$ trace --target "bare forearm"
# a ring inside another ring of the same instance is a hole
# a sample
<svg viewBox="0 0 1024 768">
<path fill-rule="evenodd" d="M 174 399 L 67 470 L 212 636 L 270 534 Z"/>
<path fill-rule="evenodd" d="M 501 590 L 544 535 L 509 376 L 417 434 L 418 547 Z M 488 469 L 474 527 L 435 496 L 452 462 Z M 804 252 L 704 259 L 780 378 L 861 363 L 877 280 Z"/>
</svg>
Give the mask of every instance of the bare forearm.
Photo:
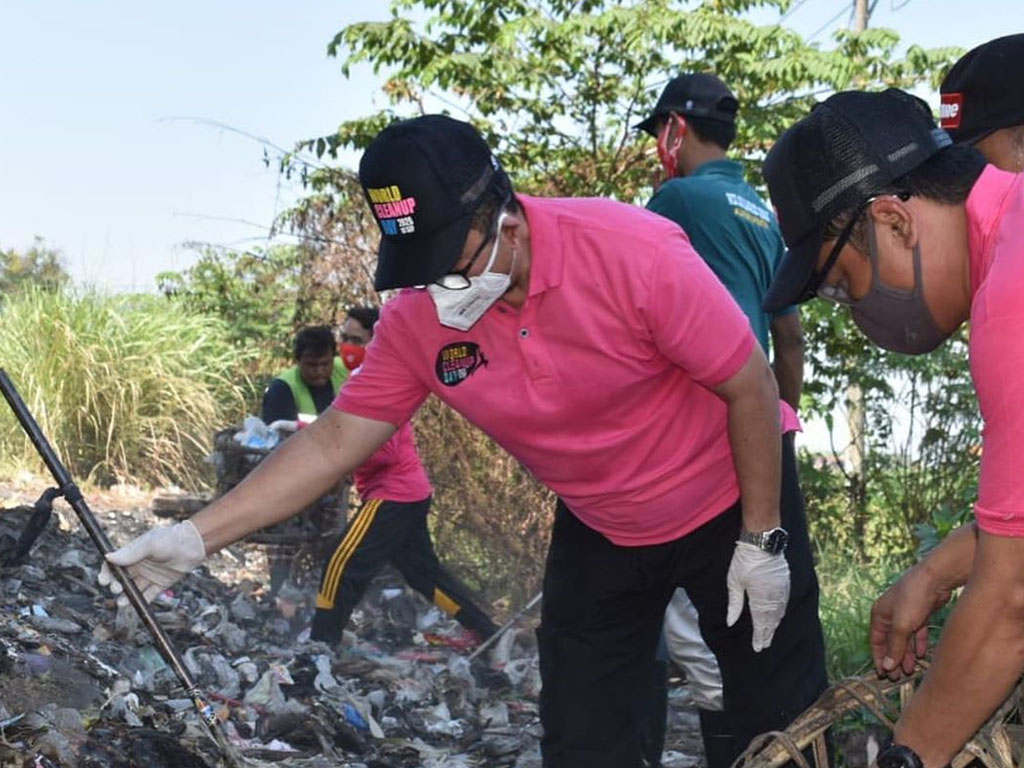
<svg viewBox="0 0 1024 768">
<path fill-rule="evenodd" d="M 798 410 L 803 378 L 803 355 L 801 346 L 794 351 L 790 350 L 776 356 L 773 367 L 780 398 L 794 408 L 794 410 Z"/>
<path fill-rule="evenodd" d="M 286 519 L 298 513 L 327 492 L 344 476 L 361 464 L 394 431 L 392 426 L 329 411 L 311 426 L 291 438 L 264 460 L 242 483 L 195 515 L 192 519 L 203 538 L 207 553 L 212 553 L 250 533 Z"/>
<path fill-rule="evenodd" d="M 780 398 L 799 411 L 799 401 L 802 388 L 804 365 L 804 344 L 803 333 L 798 312 L 791 312 L 772 318 L 771 330 L 773 353 L 773 369 L 777 383 Z"/>
<path fill-rule="evenodd" d="M 984 547 L 979 545 L 967 586 L 945 628 L 933 663 L 924 682 L 903 714 L 895 730 L 895 740 L 912 748 L 921 756 L 926 768 L 938 768 L 945 765 L 1005 699 L 1024 670 L 1024 581 L 1018 573 L 1023 547 L 1018 540 L 1007 547 Z"/>
<path fill-rule="evenodd" d="M 751 531 L 764 531 L 780 525 L 779 509 L 781 478 L 781 436 L 778 392 L 772 372 L 760 347 L 755 344 L 749 358 L 739 371 L 731 378 L 711 388 L 727 405 L 728 434 L 740 490 L 744 526 Z"/>
<path fill-rule="evenodd" d="M 751 404 L 738 404 L 729 410 L 729 435 L 740 488 L 744 526 L 750 531 L 763 531 L 780 525 L 779 506 L 780 494 L 781 440 L 777 406 L 773 398 L 772 407 L 775 411 L 770 416 L 763 413 L 764 408 Z"/>
<path fill-rule="evenodd" d="M 925 569 L 937 587 L 951 590 L 961 587 L 966 583 L 974 561 L 977 539 L 977 528 L 973 522 L 959 528 L 950 534 L 915 567 Z"/>
</svg>

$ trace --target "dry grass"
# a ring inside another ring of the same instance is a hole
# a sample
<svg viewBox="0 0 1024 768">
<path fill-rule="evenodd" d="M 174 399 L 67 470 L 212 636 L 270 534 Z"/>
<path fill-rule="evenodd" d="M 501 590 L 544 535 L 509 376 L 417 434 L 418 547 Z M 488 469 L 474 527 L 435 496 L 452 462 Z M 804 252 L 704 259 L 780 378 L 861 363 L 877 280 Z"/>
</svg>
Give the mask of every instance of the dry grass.
<svg viewBox="0 0 1024 768">
<path fill-rule="evenodd" d="M 248 382 L 238 376 L 246 355 L 228 343 L 222 322 L 188 312 L 183 305 L 153 296 L 110 296 L 95 292 L 65 293 L 30 291 L 5 299 L 0 306 L 0 361 L 46 434 L 76 477 L 100 483 L 129 482 L 197 487 L 206 473 L 202 460 L 209 449 L 211 425 L 237 420 L 251 391 Z M 9 411 L 0 412 L 0 449 L 7 464 L 37 470 L 38 458 Z"/>
</svg>

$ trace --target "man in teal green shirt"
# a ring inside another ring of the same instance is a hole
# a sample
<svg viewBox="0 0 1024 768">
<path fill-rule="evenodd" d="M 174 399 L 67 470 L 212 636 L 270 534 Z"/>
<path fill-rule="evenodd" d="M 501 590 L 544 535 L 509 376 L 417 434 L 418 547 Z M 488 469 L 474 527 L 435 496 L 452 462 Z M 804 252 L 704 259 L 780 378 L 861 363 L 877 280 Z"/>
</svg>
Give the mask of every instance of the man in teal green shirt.
<svg viewBox="0 0 1024 768">
<path fill-rule="evenodd" d="M 803 374 L 803 343 L 799 317 L 794 306 L 771 315 L 764 313 L 760 306 L 785 248 L 774 214 L 751 186 L 744 181 L 742 165 L 727 159 L 726 152 L 736 135 L 735 120 L 738 102 L 726 86 L 714 75 L 701 73 L 678 76 L 666 86 L 651 116 L 636 127 L 657 138 L 659 159 L 667 176 L 646 207 L 680 224 L 692 243 L 744 311 L 764 351 L 769 355 L 769 336 L 774 354 L 773 362 L 781 398 L 797 409 Z"/>
<path fill-rule="evenodd" d="M 803 376 L 803 340 L 799 316 L 793 307 L 768 315 L 762 309 L 762 302 L 786 248 L 774 213 L 744 179 L 742 166 L 725 155 L 736 134 L 737 100 L 724 83 L 712 74 L 696 73 L 675 77 L 664 89 L 651 115 L 636 127 L 657 138 L 657 150 L 665 177 L 646 207 L 678 223 L 695 248 L 744 311 L 766 355 L 770 338 L 780 397 L 797 409 Z M 751 721 L 759 722 L 758 692 L 731 680 L 728 694 L 716 659 L 700 630 L 698 613 L 684 590 L 678 589 L 666 610 L 663 656 L 666 652 L 686 673 L 701 722 L 708 768 L 727 768 L 751 739 Z M 664 663 L 655 664 L 652 694 L 639 718 L 646 768 L 660 767 L 667 705 Z M 808 643 L 815 648 L 814 658 L 789 658 L 756 662 L 778 664 L 788 675 L 813 675 L 818 690 L 825 688 L 824 652 L 820 626 L 807 626 Z M 790 526 L 791 546 L 810 547 L 802 513 L 798 524 Z M 783 439 L 784 464 L 796 475 L 792 433 Z M 791 702 L 796 712 L 812 702 Z"/>
</svg>

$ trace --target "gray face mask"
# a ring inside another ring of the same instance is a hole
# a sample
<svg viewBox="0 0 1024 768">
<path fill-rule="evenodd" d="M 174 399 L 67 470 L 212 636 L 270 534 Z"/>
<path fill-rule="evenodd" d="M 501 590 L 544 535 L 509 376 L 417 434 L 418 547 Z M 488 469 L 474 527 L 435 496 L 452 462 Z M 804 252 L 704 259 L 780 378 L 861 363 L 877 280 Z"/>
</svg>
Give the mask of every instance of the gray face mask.
<svg viewBox="0 0 1024 768">
<path fill-rule="evenodd" d="M 914 288 L 909 292 L 893 288 L 882 283 L 879 274 L 877 235 L 874 222 L 868 221 L 869 256 L 872 269 L 872 282 L 868 292 L 861 300 L 849 302 L 854 322 L 869 339 L 886 350 L 911 355 L 917 355 L 933 351 L 950 335 L 938 328 L 924 298 L 921 271 L 921 254 L 919 244 L 913 247 Z"/>
</svg>

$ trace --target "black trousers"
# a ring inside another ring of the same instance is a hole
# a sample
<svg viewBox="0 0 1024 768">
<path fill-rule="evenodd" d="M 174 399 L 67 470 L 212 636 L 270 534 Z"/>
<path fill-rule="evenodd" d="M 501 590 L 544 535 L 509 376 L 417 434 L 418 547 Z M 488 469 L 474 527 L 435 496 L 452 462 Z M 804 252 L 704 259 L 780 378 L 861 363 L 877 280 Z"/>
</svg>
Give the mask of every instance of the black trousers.
<svg viewBox="0 0 1024 768">
<path fill-rule="evenodd" d="M 484 639 L 498 629 L 488 616 L 473 603 L 468 589 L 440 565 L 426 524 L 431 501 L 429 497 L 421 501 L 408 503 L 374 499 L 365 501 L 339 538 L 323 569 L 311 631 L 311 639 L 331 643 L 339 642 L 351 614 L 373 578 L 388 561 L 399 570 L 408 584 L 467 628 L 476 632 Z"/>
<path fill-rule="evenodd" d="M 710 768 L 728 766 L 756 734 L 785 727 L 812 702 L 826 686 L 823 639 L 818 614 L 818 588 L 791 446 L 784 445 L 781 517 L 791 536 L 786 555 L 791 571 L 791 593 L 788 608 L 769 648 L 755 655 L 751 647 L 752 624 L 747 606 L 733 628 L 726 627 L 727 596 L 726 576 L 742 521 L 739 503 L 680 539 L 656 546 L 620 547 L 579 521 L 561 501 L 557 508 L 545 575 L 541 625 L 538 632 L 542 681 L 541 717 L 544 728 L 542 747 L 545 768 L 636 768 L 641 765 L 642 720 L 651 692 L 651 669 L 667 604 L 675 588 L 684 586 L 699 613 L 701 634 L 718 659 L 723 681 L 724 711 L 701 713 L 702 732 Z"/>
</svg>

